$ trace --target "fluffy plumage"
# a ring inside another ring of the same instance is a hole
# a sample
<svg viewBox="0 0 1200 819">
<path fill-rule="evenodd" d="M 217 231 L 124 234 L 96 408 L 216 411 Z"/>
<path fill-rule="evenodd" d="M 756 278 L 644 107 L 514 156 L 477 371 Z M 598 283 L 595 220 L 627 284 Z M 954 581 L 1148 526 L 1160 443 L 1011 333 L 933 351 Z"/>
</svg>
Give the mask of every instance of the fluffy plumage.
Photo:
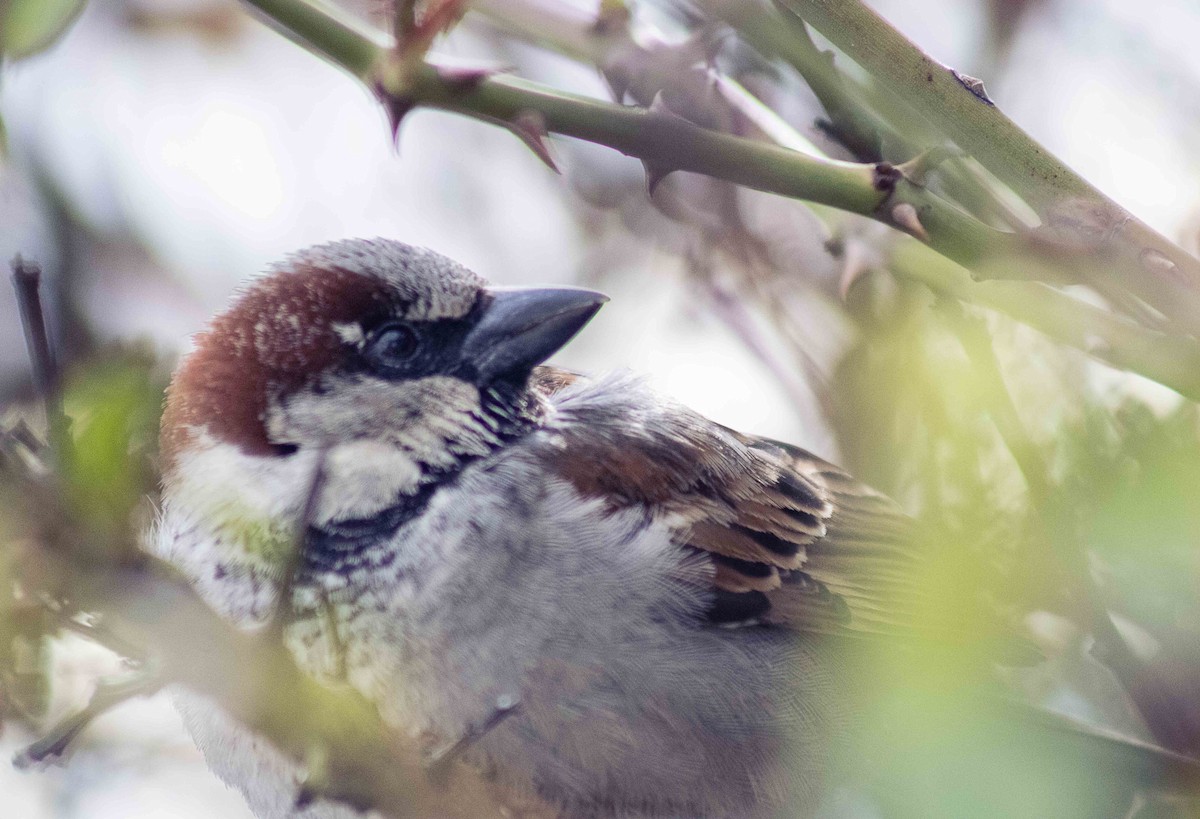
<svg viewBox="0 0 1200 819">
<path fill-rule="evenodd" d="M 295 587 L 296 620 L 288 635 L 298 658 L 319 677 L 344 677 L 379 703 L 385 720 L 444 742 L 485 721 L 499 697 L 511 696 L 522 708 L 474 746 L 467 760 L 519 791 L 527 790 L 563 809 L 565 816 L 768 816 L 785 804 L 812 807 L 823 793 L 829 738 L 843 733 L 846 716 L 838 699 L 836 654 L 816 634 L 804 640 L 783 628 L 720 629 L 707 625 L 715 570 L 707 555 L 675 544 L 671 527 L 648 518 L 644 509 L 613 508 L 603 499 L 583 499 L 573 483 L 546 466 L 545 455 L 612 408 L 615 395 L 632 404 L 657 399 L 634 382 L 617 379 L 573 388 L 542 427 L 490 457 L 474 463 L 433 494 L 424 510 L 382 541 L 373 535 L 319 559 L 323 568 Z M 264 816 L 288 816 L 294 789 L 288 777 L 265 777 L 251 758 L 264 753 L 232 725 L 192 706 L 188 722 L 215 770 L 247 791 L 252 805 Z M 205 546 L 187 538 L 171 545 L 172 553 Z M 270 769 L 290 770 L 276 755 Z M 320 614 L 329 605 L 335 626 Z"/>
<path fill-rule="evenodd" d="M 318 678 L 348 682 L 376 701 L 385 720 L 432 745 L 455 741 L 486 722 L 500 700 L 517 700 L 522 706 L 472 746 L 463 760 L 513 792 L 566 817 L 766 816 L 811 811 L 829 789 L 828 765 L 848 722 L 838 644 L 840 635 L 903 631 L 912 601 L 915 558 L 905 519 L 891 502 L 812 454 L 786 444 L 736 433 L 660 397 L 628 375 L 593 381 L 538 365 L 582 327 L 603 301 L 597 294 L 573 290 L 501 291 L 439 255 L 390 241 L 334 243 L 300 253 L 251 286 L 203 333 L 173 379 L 163 420 L 164 510 L 151 547 L 180 566 L 217 611 L 251 629 L 282 605 L 291 615 L 285 638 L 302 665 Z M 242 789 L 260 816 L 289 815 L 294 791 L 294 766 L 206 706 L 188 703 L 188 722 L 215 771 Z M 326 472 L 288 601 L 277 600 L 313 472 Z M 304 816 L 343 816 L 343 808 L 319 803 Z"/>
</svg>

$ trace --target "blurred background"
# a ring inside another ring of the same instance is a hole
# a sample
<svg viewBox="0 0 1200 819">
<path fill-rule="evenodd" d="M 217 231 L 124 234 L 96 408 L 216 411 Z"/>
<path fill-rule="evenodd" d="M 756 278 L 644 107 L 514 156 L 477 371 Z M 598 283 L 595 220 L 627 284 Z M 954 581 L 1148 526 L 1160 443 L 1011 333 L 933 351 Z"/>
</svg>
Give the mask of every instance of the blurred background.
<svg viewBox="0 0 1200 819">
<path fill-rule="evenodd" d="M 45 270 L 52 328 L 62 359 L 84 383 L 99 361 L 137 360 L 148 375 L 135 389 L 152 403 L 191 334 L 243 283 L 292 250 L 339 238 L 384 236 L 434 248 L 499 283 L 573 283 L 605 290 L 613 299 L 558 361 L 592 373 L 624 368 L 644 373 L 656 387 L 730 427 L 798 443 L 848 467 L 943 528 L 948 543 L 972 542 L 956 568 L 994 591 L 994 601 L 1049 657 L 1037 667 L 1008 672 L 1009 682 L 1038 703 L 1139 736 L 1151 736 L 1111 674 L 1092 657 L 1087 633 L 1055 590 L 1054 572 L 1024 549 L 1034 499 L 987 415 L 986 396 L 955 336 L 964 323 L 986 331 L 1032 445 L 1038 449 L 1130 639 L 1150 663 L 1161 657 L 1186 691 L 1200 686 L 1195 645 L 1200 584 L 1200 450 L 1194 406 L 1163 386 L 1111 368 L 994 313 L 942 311 L 928 290 L 888 274 L 897 234 L 868 220 L 683 174 L 669 175 L 649 197 L 642 164 L 601 146 L 551 137 L 557 175 L 508 131 L 448 114 L 419 110 L 405 120 L 395 147 L 378 104 L 356 81 L 279 36 L 231 0 L 93 0 L 61 39 L 42 53 L 6 64 L 0 86 L 0 259 L 35 258 Z M 877 0 L 869 4 L 937 59 L 986 82 L 989 95 L 1028 132 L 1116 201 L 1193 253 L 1200 233 L 1200 48 L 1200 5 L 1187 0 Z M 250 816 L 241 799 L 208 773 L 164 694 L 124 704 L 100 719 L 80 738 L 67 766 L 26 774 L 0 763 L 0 816 L 37 818 Z M 579 49 L 602 8 L 586 0 L 482 0 L 433 52 L 461 60 L 513 66 L 518 75 L 608 100 L 612 85 Z M 730 35 L 716 46 L 716 68 L 771 104 L 791 138 L 840 158 L 849 156 L 817 123 L 826 116 L 807 86 Z M 60 715 L 83 702 L 98 675 L 120 669 L 117 659 L 81 638 L 66 636 L 52 646 L 48 712 Z M 0 399 L 9 417 L 32 407 L 30 374 L 11 287 L 0 289 Z M 698 27 L 695 7 L 663 1 L 630 5 L 629 32 L 646 53 L 684 41 Z M 888 806 L 867 794 L 847 797 L 837 816 L 921 815 L 914 803 Z M 19 719 L 0 733 L 0 758 L 7 759 L 37 736 Z M 377 21 L 380 5 L 340 0 L 350 14 Z M 1098 815 L 1083 799 L 1076 816 Z M 95 390 L 74 397 L 86 410 Z"/>
</svg>

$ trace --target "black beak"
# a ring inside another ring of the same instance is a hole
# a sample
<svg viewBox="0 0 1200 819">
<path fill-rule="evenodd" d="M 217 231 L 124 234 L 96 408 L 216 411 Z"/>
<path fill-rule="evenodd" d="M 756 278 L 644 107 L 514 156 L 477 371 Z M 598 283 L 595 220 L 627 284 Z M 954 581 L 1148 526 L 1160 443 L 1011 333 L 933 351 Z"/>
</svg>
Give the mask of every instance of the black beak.
<svg viewBox="0 0 1200 819">
<path fill-rule="evenodd" d="M 486 303 L 476 325 L 469 332 L 462 346 L 463 359 L 475 368 L 479 384 L 485 384 L 507 377 L 523 377 L 567 343 L 595 314 L 609 298 L 597 292 L 579 288 L 548 287 L 544 288 L 489 288 L 485 294 Z"/>
</svg>

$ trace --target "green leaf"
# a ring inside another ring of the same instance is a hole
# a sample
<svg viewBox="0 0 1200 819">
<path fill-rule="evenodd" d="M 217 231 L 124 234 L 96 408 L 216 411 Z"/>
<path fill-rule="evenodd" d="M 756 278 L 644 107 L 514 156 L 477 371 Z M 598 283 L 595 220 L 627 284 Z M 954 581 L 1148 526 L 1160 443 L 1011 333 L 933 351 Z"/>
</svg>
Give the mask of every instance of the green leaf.
<svg viewBox="0 0 1200 819">
<path fill-rule="evenodd" d="M 154 485 L 150 456 L 155 446 L 163 385 L 155 376 L 149 357 L 132 349 L 118 355 L 88 360 L 86 370 L 72 372 L 66 380 L 63 401 L 70 422 L 73 442 L 72 454 L 62 468 L 74 514 L 85 524 L 93 548 L 127 549 L 133 519 L 138 513 L 141 502 Z"/>
<path fill-rule="evenodd" d="M 76 19 L 84 7 L 86 0 L 0 0 L 0 55 L 9 60 L 19 60 L 37 53 L 52 45 Z"/>
</svg>

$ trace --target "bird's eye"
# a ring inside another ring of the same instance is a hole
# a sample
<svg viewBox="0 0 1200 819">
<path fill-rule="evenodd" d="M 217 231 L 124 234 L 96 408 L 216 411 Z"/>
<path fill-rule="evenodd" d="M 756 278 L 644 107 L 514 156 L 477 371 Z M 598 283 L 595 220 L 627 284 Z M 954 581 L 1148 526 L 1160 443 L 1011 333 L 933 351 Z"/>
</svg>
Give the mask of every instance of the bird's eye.
<svg viewBox="0 0 1200 819">
<path fill-rule="evenodd" d="M 384 371 L 398 369 L 411 360 L 417 351 L 419 344 L 417 333 L 409 326 L 399 323 L 391 323 L 380 328 L 374 332 L 365 349 L 367 360 L 375 367 Z"/>
</svg>

